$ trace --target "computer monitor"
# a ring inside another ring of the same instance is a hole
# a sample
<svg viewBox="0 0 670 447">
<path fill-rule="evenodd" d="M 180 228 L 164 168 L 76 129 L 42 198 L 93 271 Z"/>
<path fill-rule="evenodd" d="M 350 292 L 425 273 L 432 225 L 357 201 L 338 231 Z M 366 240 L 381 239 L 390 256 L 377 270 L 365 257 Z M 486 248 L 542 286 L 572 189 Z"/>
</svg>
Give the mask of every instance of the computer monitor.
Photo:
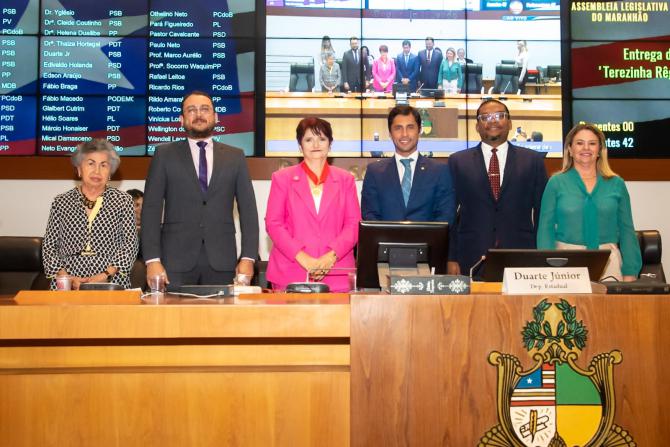
<svg viewBox="0 0 670 447">
<path fill-rule="evenodd" d="M 384 266 L 394 270 L 410 271 L 415 270 L 417 275 L 421 273 L 418 269 L 420 264 L 428 269 L 428 274 L 433 267 L 436 274 L 445 274 L 447 266 L 448 240 L 448 222 L 370 221 L 362 221 L 359 225 L 359 237 L 357 253 L 357 286 L 358 290 L 379 289 L 388 282 L 387 277 L 380 278 L 380 264 L 382 268 L 382 276 L 388 275 L 388 270 L 384 270 Z"/>
<path fill-rule="evenodd" d="M 546 71 L 546 77 L 549 79 L 554 79 L 558 81 L 562 80 L 561 79 L 561 66 L 559 65 L 548 65 Z"/>
<path fill-rule="evenodd" d="M 446 97 L 445 96 L 445 91 L 442 89 L 433 89 L 423 88 L 419 90 L 419 93 L 421 97 L 433 98 L 437 98 L 437 99 Z"/>
<path fill-rule="evenodd" d="M 522 268 L 527 267 L 587 267 L 591 281 L 599 281 L 607 263 L 611 250 L 582 250 L 578 249 L 562 250 L 507 249 L 489 249 L 484 263 L 483 280 L 487 282 L 502 282 L 504 269 L 510 267 Z"/>
</svg>

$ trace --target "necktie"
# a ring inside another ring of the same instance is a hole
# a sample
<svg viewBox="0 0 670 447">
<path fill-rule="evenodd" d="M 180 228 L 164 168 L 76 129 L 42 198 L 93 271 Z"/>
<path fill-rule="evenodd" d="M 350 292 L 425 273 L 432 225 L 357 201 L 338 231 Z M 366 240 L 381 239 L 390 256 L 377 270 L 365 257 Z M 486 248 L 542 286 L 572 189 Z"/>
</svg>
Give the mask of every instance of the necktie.
<svg viewBox="0 0 670 447">
<path fill-rule="evenodd" d="M 206 193 L 208 188 L 207 173 L 207 164 L 206 153 L 205 149 L 208 142 L 203 141 L 199 141 L 195 144 L 200 148 L 199 159 L 199 171 L 198 176 L 200 187 L 203 193 Z"/>
<path fill-rule="evenodd" d="M 405 65 L 408 65 L 408 55 L 405 55 Z"/>
<path fill-rule="evenodd" d="M 501 186 L 500 181 L 500 172 L 499 161 L 496 152 L 498 151 L 497 148 L 492 148 L 492 154 L 490 159 L 488 175 L 490 186 L 495 200 L 498 200 Z"/>
<path fill-rule="evenodd" d="M 354 50 L 353 53 L 354 60 L 355 64 L 358 64 L 358 60 L 357 51 Z"/>
<path fill-rule="evenodd" d="M 430 63 L 431 59 L 431 50 L 428 50 L 427 55 L 427 62 Z"/>
<path fill-rule="evenodd" d="M 410 196 L 411 186 L 411 165 L 412 159 L 401 159 L 400 162 L 404 167 L 404 171 L 401 183 L 401 187 L 403 195 L 405 205 L 406 207 Z"/>
</svg>

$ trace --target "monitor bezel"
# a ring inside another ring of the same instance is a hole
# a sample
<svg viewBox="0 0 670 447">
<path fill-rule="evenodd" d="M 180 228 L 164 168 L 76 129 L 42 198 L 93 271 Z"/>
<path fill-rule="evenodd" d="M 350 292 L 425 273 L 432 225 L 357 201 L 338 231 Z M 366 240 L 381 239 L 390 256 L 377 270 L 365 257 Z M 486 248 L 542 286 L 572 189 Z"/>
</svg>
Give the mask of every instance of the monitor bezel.
<svg viewBox="0 0 670 447">
<path fill-rule="evenodd" d="M 604 271 L 610 255 L 610 250 L 563 249 L 559 250 L 533 249 L 489 249 L 486 256 L 482 277 L 485 282 L 502 282 L 505 268 L 544 267 L 553 267 L 546 260 L 550 258 L 566 258 L 567 262 L 561 267 L 587 267 L 591 281 L 599 281 Z"/>
<path fill-rule="evenodd" d="M 357 289 L 380 289 L 377 266 L 378 260 L 378 248 L 380 243 L 396 244 L 419 243 L 424 243 L 428 245 L 428 264 L 435 269 L 435 274 L 446 274 L 447 268 L 449 233 L 449 224 L 444 222 L 390 221 L 360 221 L 359 226 L 359 237 L 357 249 Z"/>
</svg>

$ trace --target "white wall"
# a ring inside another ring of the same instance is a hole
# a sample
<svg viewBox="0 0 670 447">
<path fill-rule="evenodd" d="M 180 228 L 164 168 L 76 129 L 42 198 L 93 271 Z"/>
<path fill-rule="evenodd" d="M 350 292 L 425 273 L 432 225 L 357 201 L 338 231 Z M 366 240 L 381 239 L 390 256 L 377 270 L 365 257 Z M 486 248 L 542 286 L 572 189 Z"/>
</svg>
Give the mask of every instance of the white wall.
<svg viewBox="0 0 670 447">
<path fill-rule="evenodd" d="M 0 180 L 0 235 L 19 236 L 40 236 L 44 234 L 51 202 L 54 196 L 73 187 L 76 182 L 65 180 Z M 635 229 L 658 229 L 665 240 L 666 247 L 670 247 L 670 206 L 661 206 L 670 189 L 670 182 L 627 182 L 632 204 Z M 261 259 L 268 259 L 271 243 L 265 232 L 263 220 L 269 192 L 270 181 L 254 181 L 261 233 L 260 244 Z M 144 189 L 144 181 L 124 181 L 122 182 L 112 182 L 113 186 L 126 190 L 132 188 Z M 666 274 L 670 274 L 670 248 L 666 248 L 663 254 L 663 263 Z"/>
</svg>

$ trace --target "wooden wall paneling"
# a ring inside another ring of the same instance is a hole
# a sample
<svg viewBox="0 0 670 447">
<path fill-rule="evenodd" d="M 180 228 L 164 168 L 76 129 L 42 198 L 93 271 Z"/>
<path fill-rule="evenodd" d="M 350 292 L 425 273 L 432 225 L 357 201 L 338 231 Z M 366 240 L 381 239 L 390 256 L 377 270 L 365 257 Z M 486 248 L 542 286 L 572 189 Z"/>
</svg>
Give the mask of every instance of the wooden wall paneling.
<svg viewBox="0 0 670 447">
<path fill-rule="evenodd" d="M 521 330 L 533 317 L 532 308 L 543 298 L 539 296 L 526 297 L 491 295 L 455 296 L 375 296 L 353 295 L 352 300 L 351 342 L 352 446 L 382 445 L 387 446 L 475 446 L 485 432 L 497 424 L 496 397 L 496 369 L 487 362 L 489 352 L 496 351 L 516 355 L 525 369 L 534 364 L 522 345 Z M 670 437 L 670 402 L 666 399 L 670 392 L 670 359 L 666 351 L 670 343 L 670 303 L 666 296 L 627 296 L 585 295 L 566 298 L 577 307 L 577 320 L 582 320 L 588 331 L 587 344 L 577 363 L 584 368 L 594 355 L 618 349 L 622 352 L 624 362 L 614 367 L 616 410 L 614 422 L 630 432 L 639 446 L 664 445 Z"/>
</svg>

